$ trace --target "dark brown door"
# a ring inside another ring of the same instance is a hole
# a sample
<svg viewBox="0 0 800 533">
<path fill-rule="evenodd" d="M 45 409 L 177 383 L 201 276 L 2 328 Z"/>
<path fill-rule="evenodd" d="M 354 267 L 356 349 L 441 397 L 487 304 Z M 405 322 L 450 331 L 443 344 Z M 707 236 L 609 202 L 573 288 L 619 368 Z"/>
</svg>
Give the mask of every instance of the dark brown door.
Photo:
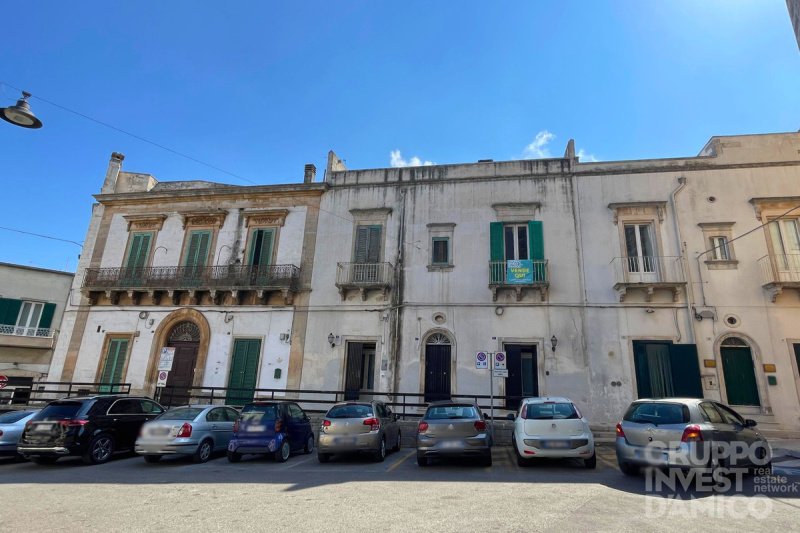
<svg viewBox="0 0 800 533">
<path fill-rule="evenodd" d="M 175 406 L 188 404 L 190 399 L 190 392 L 188 389 L 192 386 L 194 373 L 199 347 L 199 342 L 193 341 L 170 341 L 169 346 L 175 348 L 175 354 L 172 369 L 168 374 L 167 385 L 164 396 L 165 406 Z"/>
<path fill-rule="evenodd" d="M 443 344 L 426 344 L 425 365 L 425 373 L 424 396 L 425 401 L 428 402 L 450 399 L 451 383 L 450 371 L 451 361 L 451 346 Z"/>
</svg>

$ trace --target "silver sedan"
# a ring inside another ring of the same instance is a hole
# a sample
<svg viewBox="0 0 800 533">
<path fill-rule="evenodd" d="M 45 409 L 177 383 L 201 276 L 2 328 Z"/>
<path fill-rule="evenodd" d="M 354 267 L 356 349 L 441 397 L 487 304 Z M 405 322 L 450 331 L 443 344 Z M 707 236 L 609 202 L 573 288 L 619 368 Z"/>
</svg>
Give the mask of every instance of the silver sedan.
<svg viewBox="0 0 800 533">
<path fill-rule="evenodd" d="M 226 406 L 200 405 L 188 405 L 170 409 L 155 419 L 143 425 L 135 445 L 135 452 L 145 457 L 145 462 L 156 463 L 165 455 L 176 455 L 191 456 L 194 462 L 201 463 L 208 461 L 215 452 L 224 452 L 233 434 L 233 426 L 239 415 L 234 408 Z"/>
<path fill-rule="evenodd" d="M 20 460 L 22 458 L 17 453 L 17 445 L 26 424 L 40 409 L 27 409 L 10 411 L 0 414 L 0 457 L 15 457 Z"/>
</svg>

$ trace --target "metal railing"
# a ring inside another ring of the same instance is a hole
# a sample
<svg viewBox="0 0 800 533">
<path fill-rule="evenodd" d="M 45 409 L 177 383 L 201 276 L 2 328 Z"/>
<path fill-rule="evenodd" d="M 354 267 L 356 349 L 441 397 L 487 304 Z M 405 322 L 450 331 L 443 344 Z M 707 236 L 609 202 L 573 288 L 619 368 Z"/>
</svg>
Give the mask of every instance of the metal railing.
<svg viewBox="0 0 800 533">
<path fill-rule="evenodd" d="M 378 286 L 391 285 L 394 274 L 394 268 L 392 264 L 387 262 L 380 263 L 337 263 L 336 286 Z"/>
<path fill-rule="evenodd" d="M 128 288 L 139 289 L 250 289 L 273 288 L 297 290 L 300 268 L 294 265 L 223 265 L 218 266 L 190 267 L 192 266 L 176 267 L 107 268 L 91 268 L 86 270 L 83 285 L 83 289 L 92 290 L 124 289 Z"/>
<path fill-rule="evenodd" d="M 524 286 L 541 285 L 549 283 L 548 260 L 530 260 L 528 261 L 490 261 L 490 285 L 517 285 Z"/>
<path fill-rule="evenodd" d="M 82 382 L 35 382 L 30 385 L 4 389 L 4 391 L 11 391 L 12 395 L 7 398 L 0 398 L 0 402 L 4 402 L 11 405 L 27 406 L 31 405 L 40 406 L 55 400 L 63 398 L 100 394 L 112 394 L 129 395 L 131 387 L 130 383 L 104 383 Z"/>
<path fill-rule="evenodd" d="M 632 256 L 630 257 L 617 257 L 612 260 L 616 283 L 683 283 L 685 280 L 682 265 L 682 256 Z"/>
<path fill-rule="evenodd" d="M 800 282 L 800 254 L 773 254 L 762 257 L 758 261 L 762 276 L 762 284 L 765 285 L 775 283 L 796 283 Z"/>
<path fill-rule="evenodd" d="M 352 399 L 354 391 L 329 390 L 281 389 L 213 387 L 174 387 L 168 386 L 157 389 L 155 400 L 165 407 L 191 404 L 224 404 L 239 407 L 252 401 L 267 400 L 288 400 L 296 402 L 305 410 L 312 413 L 325 413 L 334 403 Z M 422 416 L 428 404 L 425 400 L 425 393 L 394 393 L 370 391 L 358 391 L 358 401 L 379 400 L 385 402 L 397 414 L 402 418 L 417 418 Z M 474 402 L 486 413 L 490 413 L 493 404 L 496 416 L 505 417 L 506 413 L 515 411 L 522 396 L 494 396 L 494 405 L 490 395 L 472 394 L 453 394 L 448 396 L 451 400 Z M 510 401 L 514 406 L 505 406 Z"/>
<path fill-rule="evenodd" d="M 48 328 L 26 327 L 0 324 L 0 335 L 6 335 L 45 338 L 53 338 L 56 329 Z"/>
</svg>

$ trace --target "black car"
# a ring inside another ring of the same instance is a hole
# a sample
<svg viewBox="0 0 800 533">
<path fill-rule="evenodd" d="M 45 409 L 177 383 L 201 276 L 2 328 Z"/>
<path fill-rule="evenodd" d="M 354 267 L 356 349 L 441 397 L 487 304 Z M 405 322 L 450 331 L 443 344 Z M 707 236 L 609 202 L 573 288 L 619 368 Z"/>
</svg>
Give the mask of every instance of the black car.
<svg viewBox="0 0 800 533">
<path fill-rule="evenodd" d="M 38 464 L 52 464 L 60 457 L 71 456 L 80 456 L 86 464 L 97 464 L 106 462 L 117 452 L 133 450 L 142 424 L 156 417 L 164 411 L 163 407 L 149 398 L 111 395 L 68 398 L 51 402 L 27 423 L 18 445 L 18 453 Z"/>
</svg>

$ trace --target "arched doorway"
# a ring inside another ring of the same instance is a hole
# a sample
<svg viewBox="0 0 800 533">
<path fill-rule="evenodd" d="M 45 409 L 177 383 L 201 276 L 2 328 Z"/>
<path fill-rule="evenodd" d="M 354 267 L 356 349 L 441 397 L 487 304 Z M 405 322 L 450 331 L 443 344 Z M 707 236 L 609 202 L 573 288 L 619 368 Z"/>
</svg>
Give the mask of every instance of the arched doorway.
<svg viewBox="0 0 800 533">
<path fill-rule="evenodd" d="M 201 336 L 199 327 L 192 321 L 183 321 L 174 326 L 170 332 L 166 346 L 175 348 L 172 370 L 168 374 L 164 399 L 171 406 L 189 404 L 190 394 L 189 388 L 193 386 L 194 374 L 198 357 Z"/>
<path fill-rule="evenodd" d="M 728 404 L 738 406 L 761 406 L 755 372 L 755 367 L 751 349 L 745 341 L 738 337 L 728 337 L 720 344 L 720 355 L 722 363 L 727 399 Z"/>
<path fill-rule="evenodd" d="M 449 337 L 443 333 L 432 333 L 426 340 L 425 347 L 425 365 L 424 398 L 426 402 L 450 399 L 451 393 L 451 373 L 452 343 Z"/>
</svg>

